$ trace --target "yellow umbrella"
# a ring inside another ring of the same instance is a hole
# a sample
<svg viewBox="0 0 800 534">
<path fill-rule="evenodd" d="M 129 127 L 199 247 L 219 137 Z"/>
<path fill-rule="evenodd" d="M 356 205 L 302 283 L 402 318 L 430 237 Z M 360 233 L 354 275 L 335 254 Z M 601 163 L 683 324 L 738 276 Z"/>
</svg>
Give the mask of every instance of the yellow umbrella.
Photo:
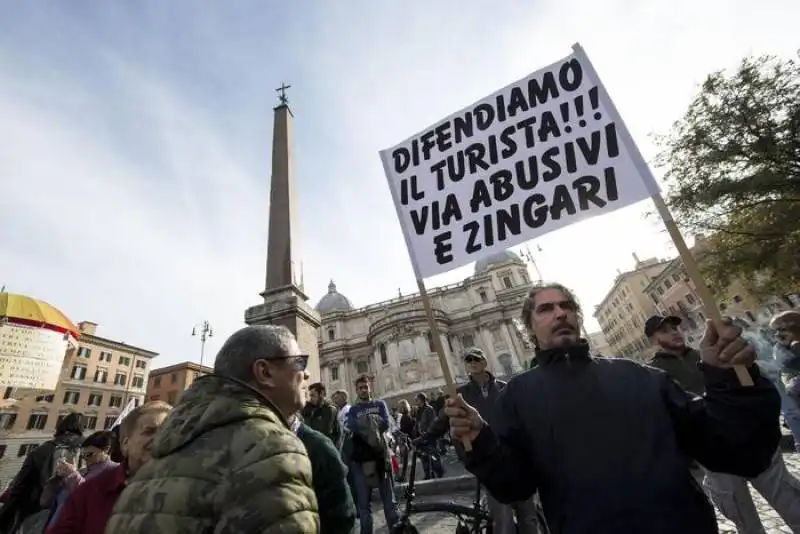
<svg viewBox="0 0 800 534">
<path fill-rule="evenodd" d="M 44 327 L 64 333 L 68 333 L 75 338 L 79 338 L 79 331 L 76 325 L 59 310 L 46 302 L 22 295 L 4 292 L 0 292 L 0 318 L 13 323 Z"/>
</svg>

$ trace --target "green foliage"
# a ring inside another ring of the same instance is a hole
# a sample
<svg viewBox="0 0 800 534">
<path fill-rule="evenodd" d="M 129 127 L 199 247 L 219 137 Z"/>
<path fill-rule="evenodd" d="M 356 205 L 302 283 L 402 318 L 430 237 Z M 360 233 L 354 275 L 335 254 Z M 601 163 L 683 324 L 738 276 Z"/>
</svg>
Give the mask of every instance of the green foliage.
<svg viewBox="0 0 800 534">
<path fill-rule="evenodd" d="M 665 168 L 669 192 L 666 200 L 682 227 L 692 233 L 709 235 L 708 248 L 700 260 L 704 273 L 713 287 L 725 289 L 733 278 L 744 280 L 756 292 L 783 293 L 800 288 L 800 65 L 793 61 L 764 56 L 745 58 L 735 72 L 718 71 L 708 76 L 683 118 L 674 124 L 669 134 L 657 138 L 661 149 L 656 165 Z"/>
</svg>

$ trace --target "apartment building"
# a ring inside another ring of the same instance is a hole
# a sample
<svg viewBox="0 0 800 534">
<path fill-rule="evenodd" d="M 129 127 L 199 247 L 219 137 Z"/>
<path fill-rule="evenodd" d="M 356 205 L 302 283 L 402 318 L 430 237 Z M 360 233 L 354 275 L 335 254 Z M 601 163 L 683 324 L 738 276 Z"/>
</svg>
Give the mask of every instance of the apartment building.
<svg viewBox="0 0 800 534">
<path fill-rule="evenodd" d="M 644 292 L 648 285 L 670 262 L 653 258 L 641 261 L 634 253 L 635 266 L 632 270 L 618 274 L 612 287 L 601 302 L 595 309 L 593 316 L 597 319 L 609 348 L 606 356 L 625 357 L 640 360 L 647 359 L 651 351 L 649 342 L 643 333 L 644 321 L 655 312 L 655 302 Z"/>
<path fill-rule="evenodd" d="M 187 361 L 182 363 L 162 368 L 151 370 L 148 381 L 146 397 L 151 401 L 159 400 L 167 402 L 172 405 L 176 404 L 180 398 L 181 393 L 186 389 L 199 377 L 213 372 L 212 368 Z"/>
<path fill-rule="evenodd" d="M 66 352 L 58 384 L 55 390 L 49 393 L 18 388 L 5 388 L 0 410 L 0 488 L 5 487 L 19 470 L 26 455 L 53 436 L 57 423 L 70 412 L 83 413 L 86 433 L 110 428 L 120 413 L 131 399 L 136 404 L 143 403 L 151 359 L 157 356 L 155 352 L 97 335 L 97 324 L 85 321 L 78 324 L 81 335 L 77 347 Z"/>
</svg>

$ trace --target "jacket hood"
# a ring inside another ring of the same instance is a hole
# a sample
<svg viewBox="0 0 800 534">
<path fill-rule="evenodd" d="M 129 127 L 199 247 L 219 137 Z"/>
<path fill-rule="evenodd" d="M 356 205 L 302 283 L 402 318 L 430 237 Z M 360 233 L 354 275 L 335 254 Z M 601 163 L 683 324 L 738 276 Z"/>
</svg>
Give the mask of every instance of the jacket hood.
<svg viewBox="0 0 800 534">
<path fill-rule="evenodd" d="M 289 428 L 288 422 L 269 399 L 255 389 L 245 383 L 232 378 L 215 375 L 206 375 L 196 380 L 181 396 L 179 403 L 170 413 L 158 433 L 153 444 L 153 458 L 164 457 L 181 449 L 200 436 L 217 428 L 226 426 L 250 419 L 264 419 Z"/>
</svg>

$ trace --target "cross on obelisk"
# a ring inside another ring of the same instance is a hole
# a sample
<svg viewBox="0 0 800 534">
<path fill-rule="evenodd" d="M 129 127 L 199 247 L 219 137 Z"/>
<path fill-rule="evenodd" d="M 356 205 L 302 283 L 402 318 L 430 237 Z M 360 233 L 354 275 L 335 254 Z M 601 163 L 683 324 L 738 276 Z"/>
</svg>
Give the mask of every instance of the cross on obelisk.
<svg viewBox="0 0 800 534">
<path fill-rule="evenodd" d="M 279 93 L 279 100 L 282 105 L 288 105 L 288 98 L 286 95 L 286 90 L 292 87 L 290 85 L 286 85 L 283 81 L 281 86 L 275 90 Z"/>
</svg>

